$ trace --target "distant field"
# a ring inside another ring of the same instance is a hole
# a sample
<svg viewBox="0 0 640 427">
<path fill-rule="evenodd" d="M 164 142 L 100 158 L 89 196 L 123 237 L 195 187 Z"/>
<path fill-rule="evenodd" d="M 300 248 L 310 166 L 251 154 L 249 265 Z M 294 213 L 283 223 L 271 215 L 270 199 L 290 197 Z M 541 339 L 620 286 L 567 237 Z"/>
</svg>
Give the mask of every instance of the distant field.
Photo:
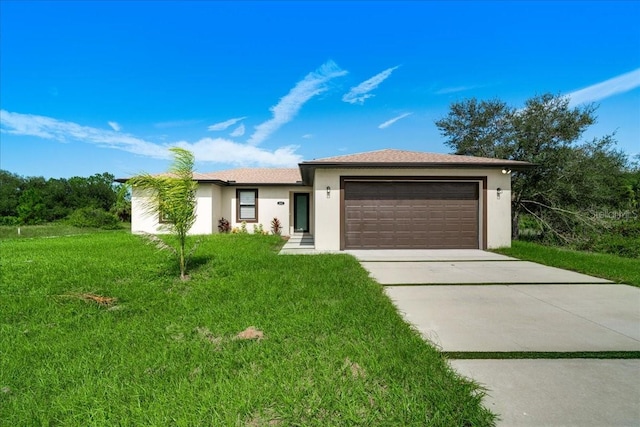
<svg viewBox="0 0 640 427">
<path fill-rule="evenodd" d="M 403 322 L 379 285 L 372 281 L 352 257 L 341 255 L 301 256 L 277 256 L 282 240 L 274 236 L 222 235 L 204 237 L 193 260 L 190 281 L 179 281 L 176 263 L 167 255 L 125 231 L 118 231 L 53 238 L 5 239 L 0 244 L 0 426 L 58 425 L 71 426 L 157 425 L 196 426 L 294 426 L 386 425 L 393 426 L 491 426 L 495 417 L 480 405 L 482 394 L 475 385 L 455 375 L 441 355 Z"/>
</svg>

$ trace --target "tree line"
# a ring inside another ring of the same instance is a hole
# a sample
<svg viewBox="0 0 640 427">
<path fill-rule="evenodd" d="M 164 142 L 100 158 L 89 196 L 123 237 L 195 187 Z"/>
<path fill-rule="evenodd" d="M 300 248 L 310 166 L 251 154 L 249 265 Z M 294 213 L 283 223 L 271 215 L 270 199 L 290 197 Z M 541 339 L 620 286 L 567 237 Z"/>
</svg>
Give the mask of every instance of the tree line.
<svg viewBox="0 0 640 427">
<path fill-rule="evenodd" d="M 106 222 L 113 225 L 118 221 L 130 221 L 130 200 L 126 188 L 121 184 L 114 183 L 114 176 L 108 173 L 96 174 L 89 177 L 55 178 L 46 179 L 42 177 L 23 177 L 5 170 L 0 170 L 0 225 L 30 225 L 69 219 L 79 224 L 94 222 L 99 226 Z"/>
</svg>

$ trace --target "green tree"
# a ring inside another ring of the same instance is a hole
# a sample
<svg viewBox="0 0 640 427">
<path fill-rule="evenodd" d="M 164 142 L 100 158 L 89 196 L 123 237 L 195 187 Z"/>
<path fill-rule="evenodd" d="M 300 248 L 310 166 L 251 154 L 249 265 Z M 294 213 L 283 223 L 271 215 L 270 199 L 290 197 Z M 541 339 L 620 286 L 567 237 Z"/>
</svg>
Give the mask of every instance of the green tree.
<svg viewBox="0 0 640 427">
<path fill-rule="evenodd" d="M 472 156 L 507 159 L 513 157 L 515 131 L 513 121 L 515 110 L 502 101 L 497 99 L 485 101 L 479 101 L 474 98 L 460 102 L 451 103 L 449 115 L 435 122 L 442 135 L 447 138 L 446 143 L 456 154 Z"/>
<path fill-rule="evenodd" d="M 77 209 L 86 208 L 93 208 L 108 212 L 112 210 L 117 210 L 123 220 L 129 220 L 130 216 L 125 213 L 127 208 L 126 201 L 118 200 L 118 193 L 123 185 L 113 183 L 115 177 L 109 173 L 95 174 L 90 177 L 73 177 L 69 179 L 62 178 L 58 179 L 53 178 L 33 177 L 24 178 L 6 171 L 0 170 L 0 217 L 18 217 L 18 207 L 21 203 L 21 197 L 24 197 L 22 212 L 23 216 L 31 222 L 55 221 L 66 218 Z M 32 193 L 25 195 L 28 190 L 33 190 L 39 195 L 38 204 L 31 203 L 34 195 Z M 29 209 L 38 207 L 37 214 L 39 218 L 34 218 L 35 212 L 26 213 Z M 36 206 L 41 203 L 45 208 Z"/>
<path fill-rule="evenodd" d="M 29 225 L 33 224 L 37 224 L 44 221 L 45 205 L 41 194 L 36 188 L 29 188 L 21 194 L 18 207 L 17 208 L 18 217 L 21 224 Z"/>
<path fill-rule="evenodd" d="M 524 213 L 533 217 L 541 227 L 560 239 L 568 239 L 574 231 L 576 223 L 588 223 L 588 216 L 579 212 L 595 205 L 615 205 L 619 200 L 624 188 L 622 176 L 627 160 L 623 153 L 615 149 L 615 141 L 611 135 L 581 144 L 577 143 L 585 130 L 596 121 L 594 106 L 570 107 L 568 98 L 549 94 L 545 94 L 528 99 L 523 108 L 516 109 L 499 100 L 479 101 L 472 99 L 453 103 L 447 116 L 436 121 L 436 125 L 446 139 L 445 143 L 457 154 L 527 161 L 537 165 L 534 169 L 514 172 L 512 178 L 512 230 L 514 239 L 518 237 L 519 218 Z"/>
<path fill-rule="evenodd" d="M 188 233 L 195 221 L 196 195 L 197 184 L 193 179 L 194 155 L 187 150 L 176 147 L 170 149 L 174 157 L 174 161 L 167 174 L 159 175 L 141 174 L 130 179 L 127 184 L 151 195 L 148 199 L 148 203 L 144 207 L 149 214 L 162 216 L 166 221 L 161 225 L 177 237 L 178 242 L 175 250 L 179 263 L 180 275 L 183 280 L 187 278 L 187 265 L 189 257 L 186 252 L 186 245 Z"/>
<path fill-rule="evenodd" d="M 24 188 L 24 179 L 17 175 L 4 170 L 0 170 L 0 217 L 10 216 L 15 217 L 17 216 L 17 209 L 22 189 Z"/>
<path fill-rule="evenodd" d="M 116 187 L 117 191 L 117 196 L 115 202 L 111 208 L 110 212 L 117 216 L 121 220 L 119 221 L 127 222 L 131 221 L 131 196 L 128 185 L 121 185 L 118 187 Z"/>
<path fill-rule="evenodd" d="M 624 203 L 624 207 L 637 210 L 638 218 L 640 218 L 640 154 L 635 156 L 634 161 L 624 173 Z"/>
<path fill-rule="evenodd" d="M 47 211 L 47 221 L 53 221 L 63 219 L 70 215 L 73 211 L 77 207 L 71 204 L 72 189 L 67 180 L 63 178 L 59 179 L 52 179 L 47 180 L 43 196 Z"/>
<path fill-rule="evenodd" d="M 114 176 L 108 173 L 95 174 L 88 178 L 80 177 L 73 177 L 68 180 L 71 191 L 69 199 L 69 204 L 74 210 L 83 207 L 95 207 L 106 211 L 110 210 L 117 199 L 117 190 L 113 187 Z"/>
</svg>

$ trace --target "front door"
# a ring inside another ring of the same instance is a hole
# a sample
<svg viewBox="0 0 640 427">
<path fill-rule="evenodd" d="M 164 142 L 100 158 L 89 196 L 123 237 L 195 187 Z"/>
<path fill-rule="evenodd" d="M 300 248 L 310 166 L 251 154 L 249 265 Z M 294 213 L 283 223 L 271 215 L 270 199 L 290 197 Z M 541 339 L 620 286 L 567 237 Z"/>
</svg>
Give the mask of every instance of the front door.
<svg viewBox="0 0 640 427">
<path fill-rule="evenodd" d="M 294 232 L 309 232 L 309 193 L 294 193 Z"/>
</svg>

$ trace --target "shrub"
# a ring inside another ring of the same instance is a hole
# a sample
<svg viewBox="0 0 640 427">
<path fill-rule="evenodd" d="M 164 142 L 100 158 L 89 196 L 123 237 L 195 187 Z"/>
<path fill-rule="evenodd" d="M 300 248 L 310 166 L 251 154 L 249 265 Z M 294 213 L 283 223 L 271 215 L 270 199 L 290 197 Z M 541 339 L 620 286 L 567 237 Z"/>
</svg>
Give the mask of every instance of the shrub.
<svg viewBox="0 0 640 427">
<path fill-rule="evenodd" d="M 541 227 L 539 223 L 530 215 L 526 214 L 522 214 L 519 218 L 518 231 L 518 240 L 536 242 L 543 240 L 544 235 L 544 231 Z"/>
<path fill-rule="evenodd" d="M 19 225 L 20 221 L 18 217 L 12 216 L 2 216 L 4 217 L 0 217 L 0 225 L 5 226 L 14 226 Z"/>
<path fill-rule="evenodd" d="M 275 216 L 271 222 L 271 232 L 275 235 L 280 235 L 282 231 L 282 226 L 280 220 L 276 217 Z"/>
<path fill-rule="evenodd" d="M 635 217 L 631 220 L 621 221 L 613 227 L 612 231 L 614 234 L 618 234 L 624 237 L 633 237 L 640 238 L 640 221 Z"/>
<path fill-rule="evenodd" d="M 98 208 L 88 207 L 75 210 L 70 216 L 68 220 L 69 224 L 78 227 L 85 228 L 120 229 L 120 223 L 118 217 L 115 215 Z"/>
<path fill-rule="evenodd" d="M 218 222 L 218 229 L 220 233 L 230 233 L 231 231 L 231 226 L 228 220 L 226 220 L 223 216 Z"/>
<path fill-rule="evenodd" d="M 254 224 L 253 227 L 253 233 L 259 235 L 267 235 L 268 233 L 269 232 L 265 231 L 263 226 L 260 222 L 260 224 Z"/>
<path fill-rule="evenodd" d="M 593 246 L 589 249 L 595 252 L 602 253 L 607 253 L 629 258 L 640 258 L 640 237 L 626 237 L 622 235 L 606 233 L 599 237 L 593 244 Z"/>
<path fill-rule="evenodd" d="M 573 249 L 616 255 L 629 258 L 640 258 L 640 223 L 633 217 L 632 219 L 620 220 L 609 220 L 601 222 L 602 226 L 598 229 L 585 229 L 579 230 L 582 238 L 571 245 Z"/>
</svg>

